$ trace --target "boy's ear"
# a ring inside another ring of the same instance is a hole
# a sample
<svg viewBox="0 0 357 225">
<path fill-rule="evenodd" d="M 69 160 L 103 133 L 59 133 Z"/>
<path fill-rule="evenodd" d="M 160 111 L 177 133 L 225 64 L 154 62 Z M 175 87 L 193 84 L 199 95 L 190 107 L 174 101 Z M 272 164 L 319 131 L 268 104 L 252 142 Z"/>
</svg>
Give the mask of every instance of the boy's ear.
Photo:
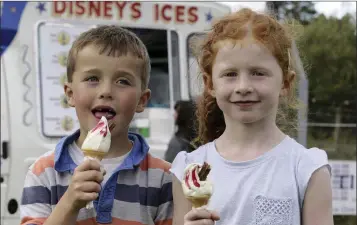
<svg viewBox="0 0 357 225">
<path fill-rule="evenodd" d="M 72 83 L 65 82 L 64 86 L 64 90 L 67 100 L 69 106 L 74 107 L 75 105 L 73 96 Z"/>
<path fill-rule="evenodd" d="M 136 108 L 136 112 L 139 113 L 143 112 L 144 111 L 147 104 L 151 96 L 151 90 L 149 89 L 147 89 L 143 91 L 139 100 L 139 102 Z"/>
<path fill-rule="evenodd" d="M 282 96 L 286 96 L 289 92 L 289 91 L 292 87 L 294 81 L 296 77 L 296 72 L 291 70 L 283 80 L 282 87 L 280 95 Z"/>
</svg>

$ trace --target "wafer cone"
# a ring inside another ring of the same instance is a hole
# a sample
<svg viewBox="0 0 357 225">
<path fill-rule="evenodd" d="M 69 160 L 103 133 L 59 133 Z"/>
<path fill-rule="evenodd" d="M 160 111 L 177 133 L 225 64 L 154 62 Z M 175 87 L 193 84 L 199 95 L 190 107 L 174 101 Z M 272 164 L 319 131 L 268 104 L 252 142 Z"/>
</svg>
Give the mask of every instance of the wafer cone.
<svg viewBox="0 0 357 225">
<path fill-rule="evenodd" d="M 86 160 L 97 159 L 99 161 L 100 161 L 104 158 L 107 153 L 106 151 L 95 150 L 91 149 L 82 149 L 82 151 L 85 157 L 84 159 Z M 94 208 L 93 202 L 88 202 L 86 206 L 86 209 L 89 209 Z M 114 123 L 110 123 L 109 126 L 109 131 L 111 131 L 115 128 L 115 124 Z"/>
<path fill-rule="evenodd" d="M 90 150 L 86 150 L 82 149 L 82 151 L 85 157 L 97 159 L 100 161 L 103 159 L 106 154 L 106 152 L 100 151 Z"/>
<path fill-rule="evenodd" d="M 83 150 L 82 148 L 82 151 L 85 157 L 85 160 L 87 157 L 87 161 L 89 159 L 96 159 L 100 161 L 105 157 L 106 153 L 106 152 L 101 151 L 89 150 Z M 94 208 L 93 202 L 89 202 L 88 204 L 87 202 L 86 209 L 88 209 Z"/>
<path fill-rule="evenodd" d="M 208 204 L 209 200 L 211 196 L 205 196 L 201 197 L 198 197 L 200 198 L 194 197 L 190 197 L 186 198 L 191 202 L 193 208 L 199 208 Z"/>
</svg>

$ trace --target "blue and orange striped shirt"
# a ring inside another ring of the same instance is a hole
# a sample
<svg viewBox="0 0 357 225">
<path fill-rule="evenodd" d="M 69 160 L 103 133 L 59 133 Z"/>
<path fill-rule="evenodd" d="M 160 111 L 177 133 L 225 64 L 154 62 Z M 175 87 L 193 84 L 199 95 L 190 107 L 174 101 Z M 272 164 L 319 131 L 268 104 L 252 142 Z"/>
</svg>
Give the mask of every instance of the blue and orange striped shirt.
<svg viewBox="0 0 357 225">
<path fill-rule="evenodd" d="M 102 224 L 141 225 L 168 225 L 172 224 L 173 205 L 172 190 L 172 181 L 169 172 L 170 164 L 158 158 L 151 156 L 149 152 L 149 147 L 144 138 L 137 134 L 129 133 L 129 139 L 134 143 L 132 151 L 116 169 L 102 188 L 98 199 L 94 201 L 94 205 L 95 209 L 88 209 L 84 208 L 80 210 L 77 220 L 77 225 Z M 54 208 L 68 187 L 72 174 L 77 166 L 74 162 L 69 153 L 68 148 L 79 136 L 79 130 L 77 132 L 60 140 L 56 147 L 55 151 L 48 152 L 42 156 L 30 167 L 26 177 L 21 203 L 21 225 L 39 225 L 43 224 Z"/>
</svg>

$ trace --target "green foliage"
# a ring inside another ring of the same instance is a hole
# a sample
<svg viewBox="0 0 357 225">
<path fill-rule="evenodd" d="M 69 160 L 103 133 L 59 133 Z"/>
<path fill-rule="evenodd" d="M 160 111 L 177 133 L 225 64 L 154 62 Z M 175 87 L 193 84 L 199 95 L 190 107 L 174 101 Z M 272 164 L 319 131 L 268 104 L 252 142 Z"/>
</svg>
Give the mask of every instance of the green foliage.
<svg viewBox="0 0 357 225">
<path fill-rule="evenodd" d="M 337 225 L 356 225 L 356 216 L 334 216 L 334 224 Z"/>
<path fill-rule="evenodd" d="M 340 19 L 332 17 L 327 18 L 323 15 L 316 15 L 313 2 L 267 2 L 267 7 L 276 15 L 279 20 L 291 21 L 293 19 L 298 21 L 303 25 L 304 31 L 298 30 L 296 32 L 301 33 L 300 38 L 296 41 L 304 65 L 309 82 L 309 89 L 308 118 L 309 122 L 334 124 L 335 123 L 356 123 L 356 102 L 355 98 L 356 82 L 356 19 L 355 15 L 346 15 Z M 317 126 L 315 127 L 309 127 L 307 143 L 308 147 L 318 147 L 327 151 L 329 159 L 348 160 L 356 160 L 356 128 L 348 127 L 342 128 Z M 334 225 L 356 225 L 356 216 L 334 216 Z"/>
<path fill-rule="evenodd" d="M 355 122 L 355 114 L 356 104 L 354 91 L 356 87 L 356 28 L 352 17 L 347 14 L 341 20 L 333 17 L 327 18 L 323 15 L 319 16 L 311 22 L 311 24 L 305 27 L 304 34 L 300 42 L 300 49 L 308 65 L 307 71 L 309 82 L 309 110 L 314 121 L 320 117 L 315 115 L 319 113 L 335 115 L 335 109 L 340 107 L 344 111 L 342 120 L 347 123 L 351 123 Z M 327 120 L 322 122 L 333 122 L 334 115 Z"/>
<path fill-rule="evenodd" d="M 309 122 L 332 123 L 356 123 L 356 103 L 355 99 L 356 77 L 356 34 L 355 19 L 350 15 L 345 15 L 343 18 L 339 19 L 333 17 L 327 18 L 323 15 L 318 15 L 305 29 L 301 39 L 299 48 L 304 57 L 304 61 L 308 63 L 306 70 L 309 82 Z M 310 127 L 308 130 L 308 147 L 318 147 L 327 150 L 329 159 L 347 160 L 352 160 L 356 159 L 356 128 L 342 128 L 316 127 Z M 334 225 L 356 225 L 356 216 L 334 216 Z"/>
<path fill-rule="evenodd" d="M 301 1 L 270 1 L 272 2 L 267 2 L 267 7 L 276 15 L 278 19 L 293 19 L 298 21 L 303 25 L 307 25 L 313 19 L 317 12 L 316 11 L 314 7 L 314 3 L 306 1 L 307 2 Z"/>
</svg>

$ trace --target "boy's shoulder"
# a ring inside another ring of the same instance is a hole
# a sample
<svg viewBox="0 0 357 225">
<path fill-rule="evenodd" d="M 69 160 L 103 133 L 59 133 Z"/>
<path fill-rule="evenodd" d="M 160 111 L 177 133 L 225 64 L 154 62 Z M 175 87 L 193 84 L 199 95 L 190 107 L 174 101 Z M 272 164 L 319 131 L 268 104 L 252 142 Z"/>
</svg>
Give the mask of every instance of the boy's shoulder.
<svg viewBox="0 0 357 225">
<path fill-rule="evenodd" d="M 164 160 L 154 156 L 148 152 L 145 157 L 140 164 L 140 169 L 144 171 L 147 171 L 151 169 L 157 169 L 161 170 L 166 173 L 169 173 L 170 167 L 171 169 L 171 164 L 168 162 Z"/>
<path fill-rule="evenodd" d="M 69 145 L 70 144 L 74 142 L 79 136 L 79 129 L 72 134 L 64 137 L 60 139 L 52 150 L 46 152 L 42 155 L 37 158 L 35 162 L 31 165 L 29 169 L 36 175 L 40 175 L 46 171 L 50 171 L 52 168 L 52 171 L 56 171 L 55 169 L 55 165 L 63 153 L 64 150 L 68 149 Z M 64 160 L 67 161 L 69 160 Z"/>
<path fill-rule="evenodd" d="M 50 150 L 52 151 L 48 151 L 36 159 L 34 163 L 29 167 L 29 170 L 34 174 L 38 176 L 39 176 L 47 170 L 45 169 L 54 169 L 55 159 L 55 150 Z"/>
</svg>

